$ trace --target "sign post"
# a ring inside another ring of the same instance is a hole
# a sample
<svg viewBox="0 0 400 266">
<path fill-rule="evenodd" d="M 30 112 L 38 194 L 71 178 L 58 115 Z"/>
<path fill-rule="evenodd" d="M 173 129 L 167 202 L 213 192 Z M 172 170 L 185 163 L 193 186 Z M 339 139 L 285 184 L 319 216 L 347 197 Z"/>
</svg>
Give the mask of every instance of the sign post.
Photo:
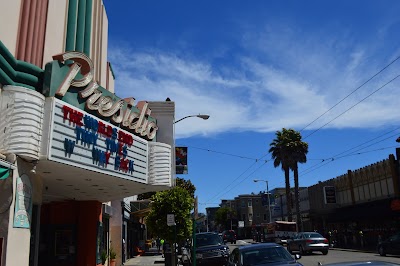
<svg viewBox="0 0 400 266">
<path fill-rule="evenodd" d="M 176 231 L 176 226 L 174 214 L 167 214 L 167 225 L 170 226 L 174 226 L 174 242 L 171 246 L 171 258 L 172 266 L 176 266 Z M 165 259 L 167 259 L 166 257 Z"/>
</svg>

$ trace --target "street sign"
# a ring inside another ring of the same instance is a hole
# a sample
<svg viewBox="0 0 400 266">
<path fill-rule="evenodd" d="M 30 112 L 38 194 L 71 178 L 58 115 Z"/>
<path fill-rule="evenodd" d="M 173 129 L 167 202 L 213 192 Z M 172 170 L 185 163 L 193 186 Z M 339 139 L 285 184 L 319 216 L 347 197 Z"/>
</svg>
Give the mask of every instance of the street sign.
<svg viewBox="0 0 400 266">
<path fill-rule="evenodd" d="M 174 214 L 167 214 L 167 225 L 169 226 L 173 226 L 175 225 L 175 221 Z"/>
<path fill-rule="evenodd" d="M 324 199 L 324 203 L 327 204 L 335 204 L 336 202 L 336 198 L 335 187 L 333 186 L 325 186 L 323 187 Z"/>
<path fill-rule="evenodd" d="M 244 228 L 244 221 L 238 221 L 238 227 L 240 228 Z"/>
</svg>

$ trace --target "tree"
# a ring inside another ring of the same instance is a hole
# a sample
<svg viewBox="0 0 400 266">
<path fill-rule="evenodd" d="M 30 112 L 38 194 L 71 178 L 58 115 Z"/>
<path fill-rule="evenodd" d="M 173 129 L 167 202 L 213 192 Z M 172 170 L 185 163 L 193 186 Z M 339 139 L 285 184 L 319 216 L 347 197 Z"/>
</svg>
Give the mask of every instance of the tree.
<svg viewBox="0 0 400 266">
<path fill-rule="evenodd" d="M 171 189 L 159 192 L 152 196 L 151 201 L 151 208 L 146 220 L 146 224 L 149 230 L 152 234 L 160 237 L 171 243 L 175 242 L 175 240 L 179 242 L 186 239 L 191 236 L 192 230 L 192 221 L 190 213 L 193 208 L 194 200 L 188 191 L 181 187 L 177 186 Z M 167 214 L 174 214 L 175 218 L 176 228 L 167 225 Z M 175 236 L 175 229 L 176 231 L 176 239 Z"/>
<path fill-rule="evenodd" d="M 216 223 L 220 225 L 225 229 L 227 229 L 228 225 L 228 221 L 230 223 L 233 218 L 236 217 L 236 212 L 230 208 L 228 207 L 222 207 L 218 209 L 215 214 L 215 219 Z"/>
<path fill-rule="evenodd" d="M 292 170 L 294 174 L 295 191 L 296 219 L 299 228 L 302 230 L 301 225 L 300 203 L 299 194 L 298 164 L 299 163 L 305 163 L 307 160 L 306 156 L 308 152 L 308 143 L 302 141 L 301 133 L 292 129 L 287 129 L 283 128 L 282 131 L 276 131 L 276 137 L 270 145 L 271 147 L 269 151 L 271 153 L 274 160 L 274 166 L 277 168 L 280 164 L 285 172 L 286 194 L 287 200 L 288 220 L 291 221 L 292 219 L 291 206 L 291 199 L 289 175 L 289 171 Z"/>
<path fill-rule="evenodd" d="M 298 227 L 302 232 L 303 230 L 301 220 L 299 190 L 298 167 L 298 163 L 307 163 L 308 143 L 302 141 L 302 137 L 300 132 L 291 129 L 287 132 L 289 135 L 289 139 L 291 140 L 288 146 L 289 146 L 290 169 L 294 172 L 295 193 L 296 215 L 296 219 Z"/>
<path fill-rule="evenodd" d="M 190 180 L 186 180 L 182 178 L 177 177 L 176 180 L 176 186 L 178 186 L 188 191 L 192 198 L 194 198 L 194 196 L 196 188 L 191 182 Z"/>
<path fill-rule="evenodd" d="M 177 177 L 176 180 L 176 186 L 182 187 L 183 188 L 187 190 L 193 198 L 195 193 L 196 187 L 192 184 L 190 180 L 186 180 L 182 178 Z M 149 199 L 154 195 L 157 193 L 155 192 L 147 192 L 138 195 L 138 200 Z"/>
<path fill-rule="evenodd" d="M 280 166 L 284 172 L 285 176 L 285 185 L 286 191 L 287 207 L 288 221 L 292 221 L 292 213 L 290 183 L 289 175 L 290 173 L 290 155 L 288 145 L 290 142 L 288 131 L 287 129 L 283 128 L 282 131 L 276 131 L 276 137 L 270 144 L 269 154 L 271 152 L 271 156 L 274 161 L 274 167 L 276 168 Z"/>
</svg>

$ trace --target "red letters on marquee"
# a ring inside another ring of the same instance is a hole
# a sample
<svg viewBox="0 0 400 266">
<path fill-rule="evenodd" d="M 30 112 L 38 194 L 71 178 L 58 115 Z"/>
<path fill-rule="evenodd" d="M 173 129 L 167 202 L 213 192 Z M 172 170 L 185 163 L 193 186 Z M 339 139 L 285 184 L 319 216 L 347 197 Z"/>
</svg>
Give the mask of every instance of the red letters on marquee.
<svg viewBox="0 0 400 266">
<path fill-rule="evenodd" d="M 63 115 L 64 119 L 67 119 L 73 123 L 74 123 L 77 125 L 82 126 L 83 124 L 82 120 L 83 116 L 83 113 L 80 112 L 72 109 L 72 108 L 69 107 L 64 105 L 62 109 L 63 109 Z"/>
</svg>

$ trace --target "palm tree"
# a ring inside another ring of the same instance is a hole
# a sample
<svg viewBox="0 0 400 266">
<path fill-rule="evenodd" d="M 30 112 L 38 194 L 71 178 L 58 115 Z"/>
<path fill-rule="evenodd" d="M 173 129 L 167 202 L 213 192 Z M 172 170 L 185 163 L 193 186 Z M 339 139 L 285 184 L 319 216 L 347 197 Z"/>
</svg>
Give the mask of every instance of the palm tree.
<svg viewBox="0 0 400 266">
<path fill-rule="evenodd" d="M 292 200 L 290 188 L 290 184 L 289 173 L 291 169 L 294 173 L 295 193 L 295 201 L 298 227 L 302 232 L 301 223 L 299 191 L 298 168 L 298 163 L 305 163 L 307 160 L 306 155 L 308 152 L 308 143 L 302 141 L 302 138 L 300 132 L 290 129 L 283 128 L 282 131 L 276 131 L 276 137 L 270 145 L 269 153 L 270 152 L 274 161 L 274 167 L 281 165 L 282 169 L 285 173 L 286 196 L 287 200 L 287 205 L 288 221 L 292 221 L 292 205 L 291 207 Z"/>
<path fill-rule="evenodd" d="M 290 140 L 288 137 L 289 133 L 288 135 L 287 129 L 283 128 L 282 131 L 276 131 L 276 137 L 270 144 L 269 154 L 271 152 L 271 156 L 274 161 L 274 167 L 276 168 L 280 166 L 285 174 L 285 185 L 286 191 L 287 207 L 288 221 L 292 221 L 292 215 L 290 185 L 289 173 L 290 171 L 290 153 L 288 147 Z"/>
<path fill-rule="evenodd" d="M 302 232 L 303 230 L 301 220 L 299 190 L 298 167 L 298 163 L 306 163 L 307 159 L 308 147 L 308 143 L 302 141 L 301 133 L 292 129 L 289 129 L 286 133 L 288 134 L 288 138 L 291 140 L 289 144 L 289 162 L 290 160 L 289 167 L 294 172 L 295 193 L 296 215 L 296 219 L 298 227 Z"/>
</svg>

